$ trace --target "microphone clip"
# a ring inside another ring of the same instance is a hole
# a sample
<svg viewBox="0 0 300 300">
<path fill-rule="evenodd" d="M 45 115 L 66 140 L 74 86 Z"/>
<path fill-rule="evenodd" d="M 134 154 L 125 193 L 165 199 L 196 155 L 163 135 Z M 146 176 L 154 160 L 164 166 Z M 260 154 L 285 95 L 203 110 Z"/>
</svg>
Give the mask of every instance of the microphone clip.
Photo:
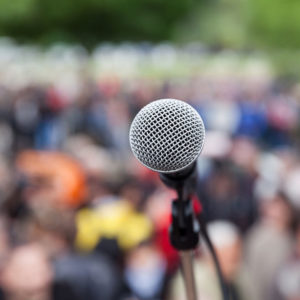
<svg viewBox="0 0 300 300">
<path fill-rule="evenodd" d="M 170 240 L 173 247 L 179 251 L 184 251 L 191 250 L 196 248 L 199 242 L 199 235 L 200 229 L 198 223 L 194 217 L 194 213 L 192 205 L 192 201 L 188 200 L 189 201 L 183 201 L 179 199 L 175 199 L 172 203 L 172 223 L 169 230 Z"/>
</svg>

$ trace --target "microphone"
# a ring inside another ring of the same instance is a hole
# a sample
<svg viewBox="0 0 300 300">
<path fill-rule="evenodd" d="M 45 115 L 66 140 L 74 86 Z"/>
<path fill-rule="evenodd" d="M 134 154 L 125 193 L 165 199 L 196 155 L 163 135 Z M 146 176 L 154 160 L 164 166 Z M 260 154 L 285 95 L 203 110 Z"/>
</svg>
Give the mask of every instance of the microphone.
<svg viewBox="0 0 300 300">
<path fill-rule="evenodd" d="M 169 231 L 171 244 L 181 253 L 181 258 L 183 275 L 186 288 L 187 300 L 197 300 L 196 284 L 193 270 L 192 251 L 198 244 L 200 230 L 213 256 L 221 286 L 224 300 L 228 299 L 227 287 L 222 275 L 219 263 L 214 249 L 206 229 L 206 224 L 201 215 L 198 215 L 198 223 L 194 218 L 194 214 L 190 196 L 194 190 L 196 185 L 196 161 L 202 150 L 204 144 L 205 134 L 205 128 L 201 117 L 193 107 L 183 101 L 174 99 L 161 99 L 152 102 L 140 110 L 132 122 L 129 135 L 130 145 L 134 155 L 143 165 L 152 170 L 159 172 L 161 180 L 168 186 L 177 189 L 178 198 L 172 202 L 172 224 Z"/>
<path fill-rule="evenodd" d="M 160 177 L 166 185 L 177 190 L 178 198 L 173 200 L 172 205 L 172 223 L 169 231 L 170 241 L 174 248 L 181 252 L 182 269 L 186 290 L 188 300 L 196 300 L 197 296 L 195 280 L 193 269 L 192 251 L 197 247 L 199 240 L 199 226 L 195 219 L 190 195 L 191 197 L 196 185 L 196 161 L 203 148 L 205 134 L 205 130 L 203 122 L 196 110 L 186 103 L 180 100 L 172 99 L 161 99 L 152 102 L 140 110 L 131 124 L 129 136 L 131 148 L 135 157 L 144 165 L 148 168 L 160 173 Z"/>
<path fill-rule="evenodd" d="M 162 180 L 169 187 L 176 188 L 184 183 L 189 177 L 195 177 L 196 161 L 203 148 L 205 133 L 205 128 L 201 117 L 193 107 L 183 101 L 175 99 L 161 99 L 152 102 L 140 110 L 131 124 L 129 136 L 131 149 L 134 155 L 143 165 L 152 170 L 159 172 Z"/>
</svg>

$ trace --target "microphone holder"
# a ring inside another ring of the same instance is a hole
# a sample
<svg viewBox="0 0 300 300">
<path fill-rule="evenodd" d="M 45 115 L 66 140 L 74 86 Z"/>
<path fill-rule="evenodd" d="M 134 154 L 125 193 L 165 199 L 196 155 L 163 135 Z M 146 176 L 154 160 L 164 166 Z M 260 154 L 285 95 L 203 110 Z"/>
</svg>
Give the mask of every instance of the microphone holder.
<svg viewBox="0 0 300 300">
<path fill-rule="evenodd" d="M 193 265 L 193 252 L 198 245 L 199 241 L 199 236 L 200 230 L 199 225 L 195 218 L 191 198 L 196 182 L 196 164 L 193 164 L 189 169 L 180 174 L 179 173 L 170 175 L 168 174 L 160 174 L 161 179 L 167 186 L 177 190 L 177 199 L 173 200 L 172 205 L 172 223 L 169 230 L 170 241 L 173 247 L 178 250 L 181 258 L 181 267 L 186 290 L 187 300 L 197 300 L 197 295 Z"/>
<path fill-rule="evenodd" d="M 169 230 L 170 240 L 173 247 L 179 251 L 181 259 L 181 264 L 183 277 L 185 284 L 187 299 L 190 300 L 197 300 L 197 295 L 194 272 L 193 267 L 193 251 L 197 246 L 199 242 L 199 224 L 195 221 L 194 216 L 191 199 L 184 200 L 179 198 L 172 201 L 172 223 Z"/>
<path fill-rule="evenodd" d="M 195 218 L 191 197 L 194 192 L 197 180 L 196 163 L 193 163 L 192 165 L 180 172 L 169 174 L 160 173 L 160 177 L 164 184 L 177 191 L 177 199 L 173 200 L 172 205 L 172 223 L 169 230 L 170 241 L 173 247 L 178 250 L 181 258 L 181 262 L 182 272 L 186 290 L 187 300 L 197 300 L 197 294 L 193 266 L 193 253 L 199 242 L 199 234 L 201 233 L 212 255 L 218 276 L 223 297 L 224 300 L 228 300 L 230 299 L 228 287 L 225 280 L 214 248 L 207 231 L 206 222 L 201 213 Z"/>
</svg>

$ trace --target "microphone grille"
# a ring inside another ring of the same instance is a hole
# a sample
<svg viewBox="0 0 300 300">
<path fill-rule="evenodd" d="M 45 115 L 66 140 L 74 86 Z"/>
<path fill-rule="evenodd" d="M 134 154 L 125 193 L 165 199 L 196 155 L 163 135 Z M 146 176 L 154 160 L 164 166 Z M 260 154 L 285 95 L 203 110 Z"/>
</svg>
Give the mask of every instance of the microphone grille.
<svg viewBox="0 0 300 300">
<path fill-rule="evenodd" d="M 205 132 L 203 121 L 197 111 L 188 104 L 182 101 L 174 99 L 161 99 L 152 102 L 141 109 L 132 122 L 129 136 L 131 148 L 136 158 L 143 164 L 150 169 L 163 173 L 170 173 L 179 171 L 185 168 L 194 162 L 200 153 L 203 147 Z"/>
</svg>

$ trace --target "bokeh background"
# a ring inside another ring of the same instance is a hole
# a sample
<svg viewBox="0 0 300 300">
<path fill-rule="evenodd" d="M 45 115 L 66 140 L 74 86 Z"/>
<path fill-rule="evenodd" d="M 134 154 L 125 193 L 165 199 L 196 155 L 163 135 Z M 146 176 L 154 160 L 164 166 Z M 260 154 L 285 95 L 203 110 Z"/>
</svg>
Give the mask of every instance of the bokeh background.
<svg viewBox="0 0 300 300">
<path fill-rule="evenodd" d="M 232 300 L 300 300 L 300 135 L 300 87 L 299 83 L 300 5 L 299 1 L 233 0 L 196 1 L 188 0 L 159 1 L 155 0 L 60 0 L 0 0 L 0 275 L 0 299 L 19 300 L 134 300 L 185 300 L 184 286 L 179 271 L 179 257 L 168 241 L 171 202 L 175 195 L 160 182 L 158 175 L 142 166 L 131 154 L 128 139 L 129 126 L 136 113 L 146 104 L 159 98 L 177 98 L 188 102 L 201 114 L 206 127 L 206 142 L 198 163 L 197 193 L 193 200 L 195 211 L 202 211 L 208 223 L 209 232 L 216 249 Z M 200 300 L 222 300 L 213 262 L 202 239 L 195 255 L 194 265 Z"/>
</svg>

